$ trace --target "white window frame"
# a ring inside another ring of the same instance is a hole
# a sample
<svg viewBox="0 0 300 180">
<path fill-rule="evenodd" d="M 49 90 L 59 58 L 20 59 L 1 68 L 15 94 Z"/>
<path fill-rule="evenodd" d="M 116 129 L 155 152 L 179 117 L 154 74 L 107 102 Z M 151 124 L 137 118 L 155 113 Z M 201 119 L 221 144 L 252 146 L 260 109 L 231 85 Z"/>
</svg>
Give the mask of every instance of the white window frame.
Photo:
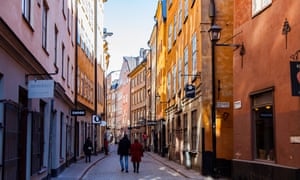
<svg viewBox="0 0 300 180">
<path fill-rule="evenodd" d="M 272 0 L 252 0 L 252 16 L 254 16 L 265 9 L 270 5 L 272 4 Z"/>
<path fill-rule="evenodd" d="M 168 72 L 168 76 L 167 79 L 168 77 L 167 82 L 167 89 L 168 93 L 167 91 L 168 99 L 172 98 L 171 97 L 171 72 Z"/>
<path fill-rule="evenodd" d="M 174 30 L 173 37 L 173 41 L 175 42 L 177 38 L 177 18 L 175 13 L 174 18 L 174 27 L 173 32 Z"/>
<path fill-rule="evenodd" d="M 48 12 L 49 8 L 47 4 L 44 1 L 42 11 L 42 47 L 45 49 L 47 49 L 47 32 L 48 30 L 47 31 L 48 26 L 47 28 L 48 22 Z"/>
<path fill-rule="evenodd" d="M 31 9 L 32 11 L 31 4 L 31 0 L 22 0 L 22 12 L 23 16 L 26 20 L 26 21 L 30 23 L 31 19 Z"/>
<path fill-rule="evenodd" d="M 195 32 L 192 38 L 192 74 L 195 75 L 197 72 L 197 47 L 196 43 L 197 44 L 196 34 Z M 193 78 L 197 77 L 195 76 L 193 76 Z"/>
<path fill-rule="evenodd" d="M 188 0 L 185 0 L 185 4 L 184 15 L 185 20 L 188 16 Z"/>
<path fill-rule="evenodd" d="M 179 6 L 178 17 L 178 34 L 182 29 L 182 0 L 180 0 Z"/>
<path fill-rule="evenodd" d="M 173 95 L 177 94 L 176 93 L 176 65 L 173 65 Z"/>
<path fill-rule="evenodd" d="M 186 46 L 186 48 L 184 50 L 184 75 L 185 73 L 184 78 L 184 84 L 185 86 L 188 82 L 188 46 Z"/>
<path fill-rule="evenodd" d="M 168 30 L 168 50 L 171 50 L 172 46 L 172 24 L 170 23 Z"/>
<path fill-rule="evenodd" d="M 179 58 L 178 61 L 178 90 L 181 90 L 181 85 L 182 75 L 181 77 L 182 71 L 182 58 Z"/>
</svg>

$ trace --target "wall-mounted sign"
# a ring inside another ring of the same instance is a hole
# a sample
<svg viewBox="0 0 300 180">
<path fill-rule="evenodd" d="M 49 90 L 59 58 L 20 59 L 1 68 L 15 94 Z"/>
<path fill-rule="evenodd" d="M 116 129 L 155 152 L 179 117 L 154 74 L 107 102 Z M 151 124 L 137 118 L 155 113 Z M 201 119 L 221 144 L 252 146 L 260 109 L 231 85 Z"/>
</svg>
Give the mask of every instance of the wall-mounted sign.
<svg viewBox="0 0 300 180">
<path fill-rule="evenodd" d="M 85 116 L 86 113 L 85 110 L 71 110 L 71 116 Z"/>
<path fill-rule="evenodd" d="M 234 104 L 234 109 L 240 109 L 242 106 L 241 101 L 235 101 Z"/>
<path fill-rule="evenodd" d="M 28 83 L 28 97 L 29 99 L 38 98 L 53 98 L 54 96 L 54 80 L 30 80 Z"/>
<path fill-rule="evenodd" d="M 296 144 L 300 144 L 300 136 L 291 136 L 290 139 L 290 143 Z"/>
<path fill-rule="evenodd" d="M 92 123 L 95 124 L 100 124 L 101 122 L 101 118 L 100 117 L 96 115 L 92 115 Z"/>
<path fill-rule="evenodd" d="M 230 102 L 216 102 L 216 108 L 230 108 Z"/>
<path fill-rule="evenodd" d="M 188 98 L 194 98 L 195 96 L 195 86 L 193 85 L 187 84 L 185 87 L 185 97 Z"/>
<path fill-rule="evenodd" d="M 300 61 L 290 61 L 290 70 L 291 82 L 292 96 L 300 96 Z"/>
</svg>

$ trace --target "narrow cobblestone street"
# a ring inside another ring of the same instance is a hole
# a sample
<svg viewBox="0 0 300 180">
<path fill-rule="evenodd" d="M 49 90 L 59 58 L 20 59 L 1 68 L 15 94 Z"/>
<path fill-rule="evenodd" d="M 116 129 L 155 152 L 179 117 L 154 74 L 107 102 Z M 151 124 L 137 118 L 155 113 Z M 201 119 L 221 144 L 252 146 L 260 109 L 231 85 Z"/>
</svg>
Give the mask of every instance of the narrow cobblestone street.
<svg viewBox="0 0 300 180">
<path fill-rule="evenodd" d="M 160 179 L 167 180 L 193 179 L 206 179 L 199 174 L 195 177 L 191 178 L 189 174 L 183 173 L 178 169 L 173 169 L 169 166 L 167 166 L 153 157 L 153 154 L 149 152 L 144 153 L 144 156 L 140 165 L 140 171 L 138 174 L 133 172 L 133 168 L 129 158 L 129 173 L 121 172 L 119 162 L 119 157 L 116 153 L 116 146 L 112 146 L 111 151 L 107 157 L 100 161 L 96 164 L 83 176 L 82 180 L 115 180 L 119 179 L 128 180 L 138 179 L 143 180 L 156 180 Z M 196 173 L 192 170 L 187 170 L 191 173 Z"/>
</svg>

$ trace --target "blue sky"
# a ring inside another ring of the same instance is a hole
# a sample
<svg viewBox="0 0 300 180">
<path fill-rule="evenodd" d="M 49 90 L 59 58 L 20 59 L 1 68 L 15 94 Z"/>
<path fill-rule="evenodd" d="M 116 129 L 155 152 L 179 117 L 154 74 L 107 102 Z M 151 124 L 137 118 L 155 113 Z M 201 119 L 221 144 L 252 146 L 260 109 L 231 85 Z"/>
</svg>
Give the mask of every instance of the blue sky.
<svg viewBox="0 0 300 180">
<path fill-rule="evenodd" d="M 106 27 L 108 32 L 113 32 L 113 36 L 107 37 L 109 52 L 111 56 L 110 61 L 108 72 L 120 69 L 123 58 L 123 56 L 139 56 L 139 48 L 148 48 L 147 43 L 150 38 L 151 33 L 154 25 L 154 17 L 157 5 L 158 0 L 109 0 L 104 3 L 104 27 Z"/>
</svg>

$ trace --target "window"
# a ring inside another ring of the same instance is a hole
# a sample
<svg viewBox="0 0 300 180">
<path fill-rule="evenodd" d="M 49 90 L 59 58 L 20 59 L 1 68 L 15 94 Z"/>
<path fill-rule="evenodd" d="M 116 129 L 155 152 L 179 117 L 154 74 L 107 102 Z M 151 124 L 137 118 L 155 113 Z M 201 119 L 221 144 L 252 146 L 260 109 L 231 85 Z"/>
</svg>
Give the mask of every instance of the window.
<svg viewBox="0 0 300 180">
<path fill-rule="evenodd" d="M 184 75 L 185 73 L 184 80 L 184 84 L 186 85 L 188 82 L 188 48 L 187 46 L 184 50 Z"/>
<path fill-rule="evenodd" d="M 180 0 L 179 6 L 178 17 L 178 33 L 181 32 L 182 28 L 182 0 Z"/>
<path fill-rule="evenodd" d="M 196 145 L 197 147 L 197 138 L 198 140 L 197 135 L 197 110 L 193 110 L 195 111 L 192 111 L 192 150 L 196 150 L 197 149 Z"/>
<path fill-rule="evenodd" d="M 182 65 L 182 60 L 180 57 L 178 60 L 178 90 L 182 89 L 181 88 L 181 83 L 182 75 L 181 77 L 182 73 L 181 70 L 182 72 L 181 63 Z"/>
<path fill-rule="evenodd" d="M 184 114 L 183 118 L 183 122 L 184 128 L 183 126 L 184 130 L 183 128 L 184 134 L 184 140 L 183 138 L 184 142 L 184 146 L 183 144 L 185 150 L 186 149 L 188 148 L 188 125 L 187 114 Z"/>
<path fill-rule="evenodd" d="M 63 132 L 64 118 L 64 114 L 62 111 L 60 114 L 60 149 L 59 147 L 60 151 L 60 158 L 63 158 Z"/>
<path fill-rule="evenodd" d="M 44 1 L 43 5 L 42 16 L 42 46 L 45 50 L 47 47 L 47 26 L 48 10 L 48 6 Z"/>
<path fill-rule="evenodd" d="M 184 14 L 184 18 L 185 20 L 188 16 L 188 1 L 190 0 L 184 0 L 185 2 L 184 1 L 185 5 Z"/>
<path fill-rule="evenodd" d="M 169 0 L 169 2 L 168 6 L 170 7 L 172 4 L 172 0 Z"/>
<path fill-rule="evenodd" d="M 70 79 L 71 75 L 70 72 L 70 59 L 68 55 L 67 62 L 67 84 L 69 88 L 70 86 Z"/>
<path fill-rule="evenodd" d="M 175 97 L 176 91 L 176 65 L 174 65 L 173 68 L 173 93 L 172 93 Z"/>
<path fill-rule="evenodd" d="M 275 159 L 274 133 L 273 104 L 273 89 L 269 89 L 269 90 L 262 92 L 257 93 L 253 93 L 251 96 L 252 104 L 252 115 L 253 113 L 252 119 L 254 126 L 254 148 L 255 159 L 260 159 L 274 161 Z"/>
<path fill-rule="evenodd" d="M 57 50 L 58 36 L 58 30 L 56 24 L 55 26 L 55 32 L 54 37 L 55 35 L 54 40 L 54 64 L 56 68 L 57 66 Z"/>
<path fill-rule="evenodd" d="M 252 16 L 253 16 L 260 12 L 269 6 L 272 2 L 272 0 L 252 0 Z"/>
<path fill-rule="evenodd" d="M 81 81 L 82 83 L 81 78 L 81 73 L 78 67 L 77 70 L 78 68 L 77 72 L 77 76 L 76 74 L 77 78 L 77 91 L 78 95 L 81 95 L 81 85 L 82 87 Z"/>
<path fill-rule="evenodd" d="M 168 77 L 167 82 L 167 91 L 168 99 L 172 98 L 171 97 L 171 74 L 172 73 L 168 72 L 168 76 L 167 79 Z"/>
<path fill-rule="evenodd" d="M 31 149 L 32 147 L 31 154 L 31 174 L 35 174 L 36 173 L 42 168 L 43 164 L 44 141 L 44 114 L 45 104 L 42 102 L 40 102 L 40 108 L 41 112 L 35 112 L 33 113 L 32 122 L 32 129 L 31 127 L 32 134 L 32 138 Z"/>
<path fill-rule="evenodd" d="M 169 51 L 172 47 L 172 24 L 169 25 L 168 34 L 168 49 Z"/>
<path fill-rule="evenodd" d="M 194 33 L 192 40 L 192 72 L 193 70 L 192 74 L 195 74 L 193 75 L 197 74 L 197 52 L 196 41 L 197 43 L 196 37 L 196 33 Z M 196 76 L 193 76 L 193 78 L 196 78 Z"/>
<path fill-rule="evenodd" d="M 65 6 L 66 1 L 64 0 L 62 0 L 62 12 L 65 19 L 66 17 L 65 13 L 66 15 L 65 10 L 66 4 Z"/>
<path fill-rule="evenodd" d="M 61 60 L 62 62 L 61 66 L 62 72 L 61 70 L 62 74 L 62 78 L 65 79 L 64 68 L 64 61 L 65 51 L 65 47 L 63 43 L 62 46 L 62 51 Z"/>
<path fill-rule="evenodd" d="M 27 21 L 28 22 L 30 23 L 31 17 L 31 0 L 22 0 L 22 12 L 23 16 Z"/>
<path fill-rule="evenodd" d="M 175 14 L 174 16 L 174 26 L 173 39 L 174 43 L 175 42 L 177 37 L 177 18 Z"/>
</svg>

